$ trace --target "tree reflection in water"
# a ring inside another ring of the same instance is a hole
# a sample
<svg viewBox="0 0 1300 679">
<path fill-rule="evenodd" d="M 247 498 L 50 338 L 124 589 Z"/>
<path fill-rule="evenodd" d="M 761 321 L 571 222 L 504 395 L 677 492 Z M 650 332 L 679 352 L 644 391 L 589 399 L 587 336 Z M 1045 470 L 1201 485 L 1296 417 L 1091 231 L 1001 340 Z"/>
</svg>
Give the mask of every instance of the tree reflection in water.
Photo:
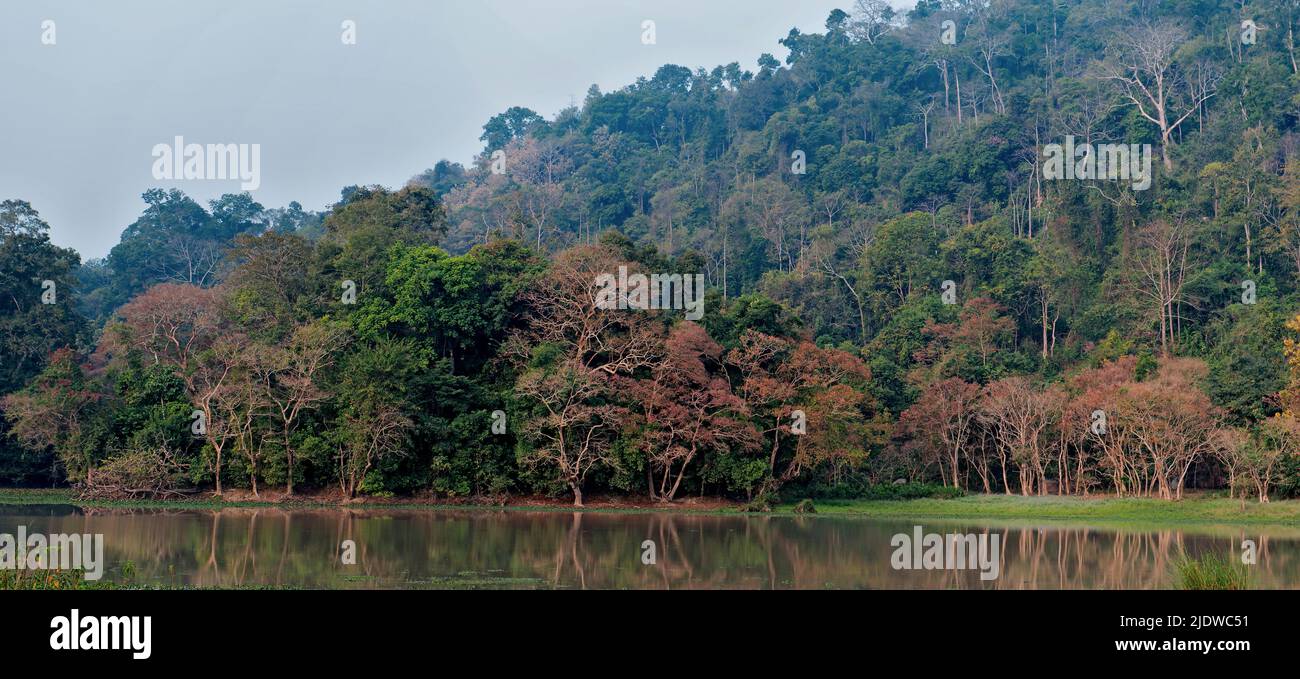
<svg viewBox="0 0 1300 679">
<path fill-rule="evenodd" d="M 1217 553 L 1238 560 L 1243 539 L 1256 542 L 1257 564 L 1248 568 L 1252 586 L 1266 588 L 1295 587 L 1300 580 L 1300 528 L 1279 526 L 1241 528 L 1227 526 L 1159 527 L 952 523 L 848 518 L 490 510 L 399 510 L 228 508 L 219 510 L 42 509 L 0 514 L 0 532 L 13 533 L 18 525 L 43 533 L 104 533 L 107 558 L 106 577 L 121 580 L 126 561 L 134 564 L 134 583 L 162 586 L 245 587 L 253 586 L 374 588 L 387 587 L 521 588 L 788 589 L 858 588 L 1025 589 L 1163 588 L 1172 586 L 1173 562 L 1183 554 Z M 998 579 L 981 582 L 978 570 L 895 570 L 890 563 L 892 535 L 911 532 L 916 524 L 933 533 L 1000 534 L 1003 545 Z M 646 539 L 655 542 L 656 563 L 642 564 L 642 544 Z M 343 541 L 355 541 L 356 565 L 343 564 Z"/>
</svg>

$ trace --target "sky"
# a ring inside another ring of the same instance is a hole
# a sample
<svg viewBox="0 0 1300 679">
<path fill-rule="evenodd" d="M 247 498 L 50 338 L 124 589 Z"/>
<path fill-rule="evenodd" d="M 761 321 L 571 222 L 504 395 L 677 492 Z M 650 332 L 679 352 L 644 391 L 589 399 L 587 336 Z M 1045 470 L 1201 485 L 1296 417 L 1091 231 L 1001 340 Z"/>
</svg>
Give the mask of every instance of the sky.
<svg viewBox="0 0 1300 679">
<path fill-rule="evenodd" d="M 793 28 L 820 33 L 832 8 L 852 9 L 850 0 L 187 0 L 30 0 L 0 4 L 0 199 L 27 199 L 51 226 L 51 239 L 90 258 L 104 256 L 145 207 L 139 196 L 149 187 L 179 188 L 203 204 L 221 194 L 240 191 L 239 180 L 158 180 L 153 177 L 153 147 L 183 136 L 187 144 L 260 144 L 260 185 L 252 197 L 269 209 L 296 200 L 315 211 L 337 201 L 341 187 L 360 183 L 397 187 L 443 158 L 467 164 L 481 149 L 482 126 L 491 116 L 517 104 L 549 117 L 583 97 L 592 83 L 608 93 L 667 63 L 706 68 L 735 61 L 751 71 L 763 51 L 784 59 L 787 52 L 776 42 Z M 642 44 L 643 21 L 655 21 L 656 45 Z M 355 21 L 356 44 L 343 45 L 343 21 Z M 42 44 L 44 21 L 54 21 L 53 45 Z"/>
</svg>

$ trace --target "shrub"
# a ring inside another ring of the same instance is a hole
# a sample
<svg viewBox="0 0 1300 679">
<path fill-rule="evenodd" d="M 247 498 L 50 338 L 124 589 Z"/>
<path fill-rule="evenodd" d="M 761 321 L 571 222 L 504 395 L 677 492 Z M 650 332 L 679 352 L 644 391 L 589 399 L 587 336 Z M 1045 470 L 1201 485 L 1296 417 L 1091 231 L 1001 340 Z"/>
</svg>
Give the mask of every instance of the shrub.
<svg viewBox="0 0 1300 679">
<path fill-rule="evenodd" d="M 1217 555 L 1206 555 L 1195 559 L 1184 555 L 1173 563 L 1177 578 L 1176 588 L 1184 590 L 1241 590 L 1249 588 L 1249 575 L 1243 565 L 1232 563 L 1230 559 Z"/>
<path fill-rule="evenodd" d="M 164 446 L 129 450 L 108 460 L 96 468 L 89 470 L 84 481 L 76 486 L 81 499 L 161 498 L 184 495 L 180 489 L 188 467 L 179 461 L 174 451 Z"/>
</svg>

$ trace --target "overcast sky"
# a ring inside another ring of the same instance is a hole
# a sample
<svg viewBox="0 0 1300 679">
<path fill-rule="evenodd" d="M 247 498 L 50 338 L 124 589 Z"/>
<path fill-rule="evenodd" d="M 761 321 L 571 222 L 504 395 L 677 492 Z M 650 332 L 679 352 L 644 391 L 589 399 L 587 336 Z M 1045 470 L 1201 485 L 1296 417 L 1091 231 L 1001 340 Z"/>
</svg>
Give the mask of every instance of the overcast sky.
<svg viewBox="0 0 1300 679">
<path fill-rule="evenodd" d="M 604 91 L 617 89 L 669 62 L 696 69 L 737 61 L 752 71 L 760 53 L 787 54 L 777 43 L 791 28 L 820 33 L 831 9 L 852 7 L 850 0 L 302 0 L 29 0 L 0 3 L 0 198 L 28 199 L 51 225 L 53 242 L 75 248 L 86 258 L 104 256 L 144 207 L 139 195 L 151 186 L 178 187 L 204 204 L 222 193 L 239 191 L 238 181 L 158 181 L 152 177 L 152 147 L 181 135 L 188 142 L 261 144 L 261 185 L 253 197 L 269 209 L 297 200 L 310 209 L 323 209 L 347 184 L 399 185 L 444 157 L 467 164 L 480 149 L 481 127 L 489 117 L 514 105 L 530 107 L 549 118 L 597 84 Z M 357 22 L 357 45 L 343 45 L 340 38 L 345 18 Z M 642 21 L 656 21 L 657 45 L 642 45 Z M 54 20 L 56 45 L 41 45 L 42 21 Z"/>
</svg>

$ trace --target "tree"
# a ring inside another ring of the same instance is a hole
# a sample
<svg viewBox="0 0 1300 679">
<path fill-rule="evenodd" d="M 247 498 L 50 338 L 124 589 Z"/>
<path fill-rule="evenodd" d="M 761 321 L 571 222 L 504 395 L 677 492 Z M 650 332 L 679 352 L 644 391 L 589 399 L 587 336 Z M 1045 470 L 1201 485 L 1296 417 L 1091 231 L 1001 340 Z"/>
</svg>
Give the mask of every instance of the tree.
<svg viewBox="0 0 1300 679">
<path fill-rule="evenodd" d="M 605 377 L 572 360 L 564 360 L 559 363 L 531 370 L 523 374 L 515 384 L 516 395 L 537 407 L 538 414 L 527 419 L 524 425 L 524 438 L 532 444 L 520 459 L 529 466 L 550 465 L 572 494 L 575 507 L 583 506 L 583 484 L 593 468 L 612 463 L 611 450 L 619 421 L 626 417 L 623 409 L 607 402 L 611 398 Z"/>
<path fill-rule="evenodd" d="M 1003 313 L 1007 310 L 988 297 L 970 299 L 963 307 L 956 323 L 927 322 L 922 332 L 931 339 L 925 349 L 914 356 L 922 365 L 918 370 L 935 378 L 961 375 L 984 382 L 996 372 L 989 363 L 1002 347 L 1009 345 L 1014 329 L 1014 322 Z"/>
<path fill-rule="evenodd" d="M 311 244 L 300 236 L 269 231 L 258 236 L 239 235 L 226 252 L 226 261 L 234 265 L 225 283 L 229 291 L 229 309 L 241 324 L 268 340 L 278 340 L 287 335 L 302 312 L 299 305 L 310 296 L 309 265 L 312 256 Z"/>
<path fill-rule="evenodd" d="M 856 265 L 862 254 L 861 249 L 855 249 L 855 243 L 836 242 L 826 237 L 815 240 L 811 249 L 813 258 L 822 273 L 840 284 L 852 299 L 857 309 L 858 323 L 858 343 L 866 343 L 868 330 L 866 320 L 865 295 Z M 823 196 L 821 205 L 828 218 L 827 231 L 833 229 L 832 223 L 834 214 L 839 211 L 838 204 L 842 197 L 836 194 L 828 194 Z M 844 233 L 851 237 L 855 234 L 852 229 L 845 229 Z M 841 252 L 848 249 L 846 254 Z"/>
<path fill-rule="evenodd" d="M 1059 431 L 1074 445 L 1077 456 L 1074 483 L 1085 495 L 1092 484 L 1090 454 L 1095 452 L 1094 447 L 1101 450 L 1100 468 L 1109 472 L 1115 493 L 1122 497 L 1127 493 L 1128 446 L 1126 422 L 1117 418 L 1119 401 L 1124 390 L 1134 379 L 1136 360 L 1134 356 L 1125 356 L 1095 367 L 1081 370 L 1066 381 L 1072 398 L 1064 409 Z"/>
<path fill-rule="evenodd" d="M 1161 353 L 1167 356 L 1176 344 L 1181 327 L 1181 309 L 1186 300 L 1184 293 L 1189 265 L 1188 257 L 1191 245 L 1190 230 L 1186 222 L 1158 219 L 1143 227 L 1137 234 L 1138 247 L 1132 267 L 1135 278 L 1133 285 L 1134 292 L 1149 301 L 1158 313 L 1160 332 Z"/>
<path fill-rule="evenodd" d="M 480 140 L 486 143 L 485 153 L 489 154 L 504 147 L 511 142 L 525 137 L 545 123 L 544 119 L 538 114 L 530 109 L 516 106 L 510 108 L 503 113 L 493 116 L 484 127 Z"/>
<path fill-rule="evenodd" d="M 107 331 L 98 351 L 105 356 L 121 355 L 128 351 L 135 350 L 150 358 L 153 363 L 170 367 L 183 376 L 191 370 L 196 354 L 210 345 L 220 330 L 220 291 L 184 284 L 162 283 L 141 294 L 119 310 L 118 315 L 121 320 Z"/>
<path fill-rule="evenodd" d="M 522 373 L 515 384 L 516 394 L 534 411 L 525 424 L 525 438 L 532 446 L 522 459 L 535 468 L 541 463 L 553 465 L 561 481 L 569 487 L 578 506 L 582 504 L 582 485 L 588 473 L 596 466 L 607 464 L 619 417 L 626 411 L 610 402 L 610 379 L 650 367 L 662 353 L 662 335 L 654 311 L 609 309 L 598 301 L 600 275 L 616 275 L 620 266 L 629 266 L 605 246 L 581 246 L 560 254 L 538 284 L 523 293 L 525 327 L 513 334 L 503 349 Z"/>
<path fill-rule="evenodd" d="M 217 341 L 199 354 L 191 367 L 182 375 L 194 406 L 202 416 L 202 435 L 212 456 L 208 466 L 213 475 L 216 496 L 222 496 L 223 455 L 229 443 L 245 434 L 243 418 L 240 417 L 241 393 L 238 373 L 245 368 L 245 351 L 249 342 L 245 336 L 231 336 Z"/>
<path fill-rule="evenodd" d="M 1162 361 L 1154 378 L 1139 382 L 1124 389 L 1116 407 L 1116 418 L 1125 425 L 1130 447 L 1141 459 L 1136 462 L 1129 460 L 1130 487 L 1139 488 L 1147 495 L 1157 494 L 1163 499 L 1181 499 L 1187 474 L 1192 465 L 1213 451 L 1213 434 L 1218 428 L 1222 413 L 1196 385 L 1205 378 L 1206 366 L 1201 360 L 1183 358 L 1170 358 Z"/>
<path fill-rule="evenodd" d="M 1229 485 L 1230 497 L 1234 496 L 1242 485 L 1252 485 L 1259 503 L 1269 503 L 1269 488 L 1279 480 L 1280 463 L 1286 457 L 1295 455 L 1300 443 L 1300 423 L 1290 416 L 1280 414 L 1263 422 L 1257 432 L 1252 433 L 1240 428 L 1231 428 L 1220 430 L 1214 442 L 1217 455 L 1229 474 Z M 1246 495 L 1245 489 L 1240 489 L 1243 503 Z"/>
<path fill-rule="evenodd" d="M 1046 442 L 1044 436 L 1053 422 L 1056 410 L 1049 394 L 1039 390 L 1025 377 L 1016 376 L 1003 379 L 988 385 L 982 398 L 981 419 L 992 431 L 1001 456 L 1004 492 L 1009 495 L 1011 491 L 1007 476 L 1008 462 L 1013 460 L 1018 466 L 1021 495 L 1046 494 Z"/>
<path fill-rule="evenodd" d="M 811 218 L 807 206 L 785 183 L 774 176 L 751 182 L 747 191 L 735 193 L 722 208 L 722 218 L 734 220 L 750 226 L 768 245 L 768 258 L 781 270 L 792 270 L 803 257 L 806 241 L 807 226 Z"/>
<path fill-rule="evenodd" d="M 529 361 L 532 347 L 539 345 L 555 345 L 565 358 L 586 370 L 607 375 L 628 374 L 649 364 L 657 353 L 662 337 L 653 311 L 606 309 L 598 297 L 602 288 L 596 284 L 601 275 L 618 275 L 620 266 L 626 266 L 630 275 L 638 274 L 639 268 L 621 260 L 604 246 L 579 246 L 558 255 L 547 272 L 528 290 L 523 293 L 525 329 L 513 334 L 505 350 L 518 361 Z"/>
<path fill-rule="evenodd" d="M 254 496 L 258 496 L 258 478 L 264 451 L 264 438 L 257 424 L 267 415 L 268 400 L 259 377 L 269 360 L 267 348 L 252 342 L 242 342 L 238 352 L 228 364 L 231 368 L 220 388 L 216 390 L 211 401 L 214 419 L 209 422 L 209 426 L 225 433 L 234 444 L 236 452 L 242 453 L 247 462 L 248 479 Z"/>
<path fill-rule="evenodd" d="M 1254 484 L 1259 502 L 1268 503 L 1270 487 L 1280 480 L 1279 472 L 1284 460 L 1300 455 L 1300 422 L 1290 415 L 1279 414 L 1263 422 L 1260 433 L 1260 445 L 1251 448 L 1246 456 L 1247 474 Z"/>
<path fill-rule="evenodd" d="M 956 488 L 962 487 L 962 478 L 959 473 L 959 464 L 962 459 L 970 459 L 975 445 L 974 439 L 979 422 L 981 389 L 979 385 L 966 382 L 958 378 L 948 378 L 929 385 L 915 404 L 900 415 L 898 425 L 901 434 L 928 447 L 940 464 L 940 470 L 944 483 Z M 978 464 L 971 464 L 968 468 L 974 467 L 980 474 L 984 492 L 991 492 L 987 471 Z"/>
<path fill-rule="evenodd" d="M 863 270 L 870 292 L 865 294 L 875 302 L 874 308 L 883 313 L 892 311 L 905 302 L 915 289 L 931 289 L 937 292 L 942 280 L 939 276 L 937 257 L 939 235 L 927 214 L 914 212 L 892 219 L 881 225 L 875 237 L 863 256 Z"/>
<path fill-rule="evenodd" d="M 393 405 L 380 402 L 365 401 L 358 404 L 343 415 L 340 428 L 336 431 L 336 455 L 338 484 L 345 497 L 351 499 L 365 489 L 368 474 L 378 463 L 392 456 L 403 455 L 403 443 L 413 423 Z"/>
<path fill-rule="evenodd" d="M 74 346 L 84 329 L 84 319 L 76 312 L 78 288 L 76 274 L 81 261 L 74 251 L 54 246 L 49 242 L 49 226 L 32 206 L 24 201 L 6 200 L 0 203 L 0 395 L 19 388 L 42 369 L 48 356 L 57 349 Z"/>
<path fill-rule="evenodd" d="M 33 450 L 53 450 L 63 467 L 68 480 L 75 483 L 83 480 L 102 455 L 98 445 L 100 441 L 95 434 L 95 420 L 99 417 L 104 398 L 85 377 L 74 353 L 66 348 L 54 353 L 45 369 L 23 390 L 0 398 L 0 409 L 11 426 L 11 434 L 24 446 Z"/>
<path fill-rule="evenodd" d="M 1058 337 L 1058 324 L 1062 316 L 1063 308 L 1080 286 L 1077 259 L 1061 242 L 1057 234 L 1050 233 L 1039 236 L 1034 242 L 1035 253 L 1026 276 L 1033 286 L 1040 332 L 1040 356 L 1046 360 L 1053 355 Z"/>
<path fill-rule="evenodd" d="M 331 297 L 344 279 L 355 282 L 359 301 L 383 289 L 390 248 L 395 245 L 434 245 L 446 234 L 446 212 L 431 189 L 417 186 L 408 186 L 395 192 L 380 187 L 354 187 L 324 221 L 325 233 L 316 252 L 320 268 L 328 280 Z"/>
<path fill-rule="evenodd" d="M 818 469 L 828 467 L 833 478 L 859 465 L 871 451 L 882 446 L 890 427 L 880 416 L 876 404 L 866 391 L 872 377 L 869 368 L 857 358 L 842 351 L 821 349 L 806 341 L 792 341 L 748 329 L 741 336 L 737 347 L 728 352 L 725 361 L 743 377 L 737 393 L 745 400 L 768 446 L 766 491 L 775 491 L 783 484 Z"/>
<path fill-rule="evenodd" d="M 222 404 L 232 402 L 229 392 L 249 341 L 242 333 L 221 334 L 225 331 L 221 309 L 223 291 L 176 283 L 162 283 L 150 289 L 119 309 L 119 321 L 107 329 L 95 354 L 100 360 L 128 361 L 132 355 L 140 355 L 153 364 L 164 368 L 183 380 L 194 407 L 202 416 L 202 427 L 194 432 L 204 438 L 213 457 L 208 467 L 214 473 L 215 493 L 221 496 L 223 455 L 227 442 L 241 433 L 234 417 L 222 417 Z"/>
<path fill-rule="evenodd" d="M 522 220 L 532 226 L 535 233 L 535 247 L 538 252 L 542 251 L 544 236 L 554 228 L 554 222 L 565 199 L 562 181 L 571 169 L 571 164 L 557 144 L 548 140 L 526 138 L 511 144 L 508 150 L 507 174 L 515 186 L 510 196 Z"/>
<path fill-rule="evenodd" d="M 1174 142 L 1174 133 L 1185 120 L 1200 109 L 1204 102 L 1216 94 L 1218 73 L 1209 74 L 1201 83 L 1202 87 L 1193 87 L 1175 59 L 1176 50 L 1187 41 L 1186 31 L 1169 22 L 1147 23 L 1116 32 L 1112 41 L 1113 48 L 1102 68 L 1102 77 L 1118 85 L 1124 98 L 1148 121 L 1156 126 L 1161 138 L 1162 161 L 1167 172 L 1173 169 L 1169 148 Z"/>
<path fill-rule="evenodd" d="M 1005 30 L 996 25 L 1001 18 L 993 13 L 1001 9 L 999 5 L 991 5 L 976 12 L 974 19 L 965 34 L 965 44 L 972 48 L 972 53 L 967 55 L 968 61 L 988 80 L 990 92 L 998 113 L 1006 113 L 1006 108 L 1001 89 L 998 84 L 996 60 L 1008 54 L 1009 38 Z"/>
<path fill-rule="evenodd" d="M 745 403 L 733 393 L 724 375 L 713 372 L 722 366 L 722 348 L 712 340 L 700 325 L 684 321 L 673 328 L 666 341 L 663 360 L 653 366 L 650 379 L 633 381 L 633 391 L 643 405 L 647 431 L 640 441 L 641 449 L 649 463 L 647 485 L 651 498 L 673 502 L 692 462 L 710 453 L 722 453 L 734 449 L 743 453 L 758 449 L 759 435 L 747 421 L 748 409 Z"/>
<path fill-rule="evenodd" d="M 896 12 L 886 0 L 855 0 L 854 7 L 848 26 L 848 32 L 854 38 L 874 45 L 879 38 L 897 29 Z"/>
<path fill-rule="evenodd" d="M 292 436 L 295 427 L 304 413 L 317 407 L 330 397 L 319 382 L 322 372 L 333 364 L 335 354 L 343 349 L 349 338 L 345 328 L 325 321 L 315 321 L 295 328 L 287 347 L 271 349 L 266 360 L 258 365 L 256 376 L 279 433 L 287 465 L 286 491 L 289 496 L 294 494 L 294 448 Z"/>
</svg>

